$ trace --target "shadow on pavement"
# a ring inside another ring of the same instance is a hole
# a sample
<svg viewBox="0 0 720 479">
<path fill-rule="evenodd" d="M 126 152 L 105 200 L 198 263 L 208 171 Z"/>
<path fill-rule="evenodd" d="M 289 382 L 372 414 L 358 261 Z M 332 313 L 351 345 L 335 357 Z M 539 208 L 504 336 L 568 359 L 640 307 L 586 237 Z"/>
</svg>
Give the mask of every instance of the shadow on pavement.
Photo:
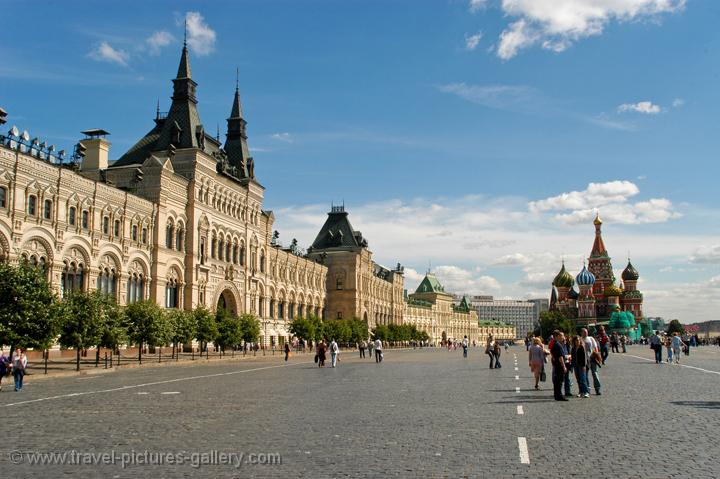
<svg viewBox="0 0 720 479">
<path fill-rule="evenodd" d="M 670 403 L 675 405 L 684 406 L 690 406 L 699 408 L 710 409 L 720 409 L 720 401 L 671 401 Z"/>
</svg>

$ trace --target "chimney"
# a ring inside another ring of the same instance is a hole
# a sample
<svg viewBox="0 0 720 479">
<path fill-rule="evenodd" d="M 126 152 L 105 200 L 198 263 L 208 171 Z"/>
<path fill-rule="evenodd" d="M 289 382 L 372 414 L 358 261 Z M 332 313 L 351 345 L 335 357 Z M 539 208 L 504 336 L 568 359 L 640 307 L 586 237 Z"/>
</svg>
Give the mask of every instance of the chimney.
<svg viewBox="0 0 720 479">
<path fill-rule="evenodd" d="M 94 170 L 104 170 L 108 168 L 109 149 L 111 144 L 105 137 L 110 133 L 100 129 L 94 129 L 81 132 L 87 137 L 79 141 L 86 149 L 84 158 L 82 160 L 81 170 L 85 171 Z"/>
</svg>

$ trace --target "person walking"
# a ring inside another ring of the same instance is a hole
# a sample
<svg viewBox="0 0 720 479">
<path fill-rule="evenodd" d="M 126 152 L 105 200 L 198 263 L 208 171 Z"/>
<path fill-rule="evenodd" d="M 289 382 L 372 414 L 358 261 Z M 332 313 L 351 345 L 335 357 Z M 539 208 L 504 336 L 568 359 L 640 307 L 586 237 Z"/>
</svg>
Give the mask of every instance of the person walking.
<svg viewBox="0 0 720 479">
<path fill-rule="evenodd" d="M 2 379 L 6 376 L 10 374 L 12 368 L 11 363 L 11 359 L 4 354 L 0 354 L 0 390 L 2 390 Z"/>
<path fill-rule="evenodd" d="M 339 352 L 339 347 L 335 339 L 333 339 L 330 345 L 331 359 L 331 368 L 335 368 L 337 364 L 337 359 Z"/>
<path fill-rule="evenodd" d="M 586 353 L 584 340 L 578 336 L 574 336 L 572 342 L 572 351 L 571 349 L 572 367 L 577 381 L 579 393 L 577 397 L 585 398 L 589 398 L 589 391 L 587 377 L 587 367 L 588 357 Z"/>
<path fill-rule="evenodd" d="M 23 380 L 28 361 L 25 352 L 19 348 L 17 348 L 12 361 L 12 373 L 14 377 L 15 387 L 15 391 L 18 392 L 22 390 L 23 384 Z"/>
<path fill-rule="evenodd" d="M 622 349 L 622 353 L 626 353 L 627 351 L 626 344 L 627 346 L 627 336 L 623 334 L 620 338 L 620 341 Z"/>
<path fill-rule="evenodd" d="M 383 346 L 382 341 L 378 338 L 377 338 L 374 343 L 375 355 L 376 363 L 378 363 L 382 362 L 383 358 Z"/>
<path fill-rule="evenodd" d="M 317 345 L 318 364 L 319 368 L 323 368 L 325 365 L 326 355 L 326 351 L 327 347 L 323 339 Z"/>
<path fill-rule="evenodd" d="M 566 397 L 572 397 L 572 363 L 571 361 L 572 357 L 570 352 L 571 350 L 571 346 L 570 341 L 568 337 L 564 337 L 564 339 L 562 342 L 565 364 L 566 368 L 566 372 L 563 379 L 564 387 L 564 393 Z"/>
<path fill-rule="evenodd" d="M 494 354 L 495 364 L 494 368 L 498 369 L 502 367 L 499 360 L 501 355 L 501 346 L 499 341 L 495 341 L 494 348 Z"/>
<path fill-rule="evenodd" d="M 372 360 L 373 356 L 374 342 L 375 341 L 372 340 L 368 341 L 368 355 L 371 360 Z"/>
<path fill-rule="evenodd" d="M 469 357 L 468 356 L 469 341 L 467 335 L 465 335 L 463 341 L 462 340 L 463 353 L 463 357 L 465 358 Z"/>
<path fill-rule="evenodd" d="M 489 368 L 492 369 L 494 368 L 494 359 L 495 361 L 494 348 L 495 344 L 494 343 L 492 334 L 490 334 L 487 339 L 486 345 L 485 352 L 490 358 L 490 363 Z"/>
<path fill-rule="evenodd" d="M 681 340 L 678 332 L 674 332 L 672 338 L 670 339 L 673 355 L 675 359 L 675 364 L 679 364 L 680 360 L 681 350 L 683 346 L 688 347 L 690 346 Z"/>
<path fill-rule="evenodd" d="M 664 339 L 664 344 L 666 348 L 667 359 L 666 360 L 669 364 L 673 362 L 673 355 L 672 342 L 669 336 Z"/>
<path fill-rule="evenodd" d="M 589 380 L 587 374 L 589 369 L 593 379 L 593 385 L 596 395 L 601 395 L 601 383 L 597 369 L 600 368 L 601 358 L 598 344 L 595 338 L 589 335 L 587 329 L 583 328 L 581 331 L 581 336 L 584 343 L 584 347 L 587 358 L 586 373 L 585 377 L 586 383 L 586 391 L 590 391 Z"/>
<path fill-rule="evenodd" d="M 658 331 L 655 331 L 655 334 L 651 337 L 650 342 L 650 346 L 653 350 L 655 354 L 655 360 L 656 364 L 662 364 L 662 341 Z"/>
<path fill-rule="evenodd" d="M 601 325 L 598 329 L 598 339 L 602 360 L 602 364 L 605 365 L 606 360 L 609 355 L 609 346 L 608 348 L 609 338 L 605 332 L 605 328 Z"/>
<path fill-rule="evenodd" d="M 544 348 L 541 337 L 535 337 L 531 340 L 533 344 L 528 348 L 528 354 L 529 366 L 535 379 L 535 389 L 539 390 L 539 384 L 544 367 L 546 356 L 549 352 Z"/>
<path fill-rule="evenodd" d="M 611 349 L 613 353 L 619 353 L 619 347 L 618 349 L 619 341 L 619 337 L 617 333 L 618 332 L 613 331 L 611 334 L 610 339 Z"/>
<path fill-rule="evenodd" d="M 367 347 L 367 342 L 364 340 L 360 342 L 359 347 L 360 358 L 365 358 L 365 350 Z"/>
<path fill-rule="evenodd" d="M 290 352 L 290 346 L 289 342 L 286 341 L 284 345 L 284 347 L 285 359 L 284 357 L 285 362 L 287 362 L 289 358 Z"/>
<path fill-rule="evenodd" d="M 563 332 L 556 330 L 553 334 L 555 340 L 551 348 L 551 355 L 552 375 L 554 398 L 557 401 L 568 401 L 568 399 L 562 395 L 562 391 L 565 374 L 567 373 L 567 369 L 565 365 L 565 353 L 562 345 L 564 341 L 564 336 Z"/>
</svg>

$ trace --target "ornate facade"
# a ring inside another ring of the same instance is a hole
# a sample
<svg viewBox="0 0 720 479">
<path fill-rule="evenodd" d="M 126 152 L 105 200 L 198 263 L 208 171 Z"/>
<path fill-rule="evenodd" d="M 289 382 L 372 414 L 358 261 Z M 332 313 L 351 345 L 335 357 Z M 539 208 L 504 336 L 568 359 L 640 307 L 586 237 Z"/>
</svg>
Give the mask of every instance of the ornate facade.
<svg viewBox="0 0 720 479">
<path fill-rule="evenodd" d="M 574 280 L 563 264 L 560 271 L 553 280 L 550 302 L 550 309 L 560 311 L 573 318 L 582 326 L 608 322 L 615 312 L 631 312 L 637 324 L 643 317 L 643 295 L 637 288 L 639 274 L 629 260 L 621 275 L 623 281 L 617 286 L 610 258 L 602 237 L 602 222 L 598 214 L 594 221 L 595 237 L 588 262 Z M 573 289 L 576 281 L 579 291 Z"/>
<path fill-rule="evenodd" d="M 110 145 L 103 130 L 91 130 L 81 143 L 86 155 L 74 169 L 45 159 L 15 130 L 0 148 L 0 255 L 14 263 L 25 258 L 44 267 L 57 292 L 98 288 L 114 296 L 121 305 L 148 298 L 167 308 L 224 307 L 238 314 L 253 313 L 261 319 L 264 342 L 288 338 L 287 320 L 300 315 L 323 313 L 327 267 L 303 256 L 294 248 L 281 248 L 273 238 L 273 212 L 262 210 L 264 188 L 256 179 L 254 161 L 250 155 L 238 89 L 234 96 L 224 145 L 204 131 L 197 108 L 196 82 L 192 79 L 188 51 L 184 46 L 173 90 L 172 102 L 168 114 L 157 113 L 154 127 L 117 161 L 108 162 Z"/>
</svg>

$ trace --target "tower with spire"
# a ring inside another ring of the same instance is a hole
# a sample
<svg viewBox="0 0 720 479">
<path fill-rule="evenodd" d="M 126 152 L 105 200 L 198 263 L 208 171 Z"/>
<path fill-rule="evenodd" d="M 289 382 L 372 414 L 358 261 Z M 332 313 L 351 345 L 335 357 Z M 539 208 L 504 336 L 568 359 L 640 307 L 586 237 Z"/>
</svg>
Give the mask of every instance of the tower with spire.
<svg viewBox="0 0 720 479">
<path fill-rule="evenodd" d="M 236 87 L 230 116 L 227 120 L 227 128 L 226 141 L 224 147 L 230 165 L 236 168 L 241 178 L 254 177 L 254 168 L 253 161 L 249 153 L 246 130 L 247 123 L 243 117 L 239 91 L 239 72 L 236 72 Z"/>
</svg>

